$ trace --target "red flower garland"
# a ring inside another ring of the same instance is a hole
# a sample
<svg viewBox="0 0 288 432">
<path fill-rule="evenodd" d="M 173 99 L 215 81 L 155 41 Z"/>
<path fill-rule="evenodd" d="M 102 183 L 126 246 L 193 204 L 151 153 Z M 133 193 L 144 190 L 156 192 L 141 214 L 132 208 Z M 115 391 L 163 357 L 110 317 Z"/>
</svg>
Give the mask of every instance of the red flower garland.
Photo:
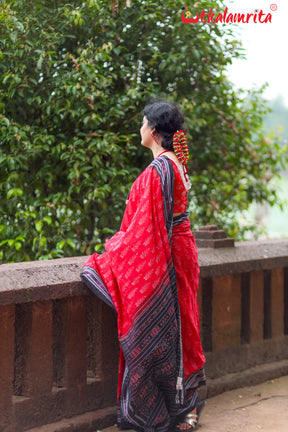
<svg viewBox="0 0 288 432">
<path fill-rule="evenodd" d="M 189 156 L 187 143 L 187 139 L 185 133 L 182 130 L 176 131 L 173 136 L 173 146 L 174 152 L 178 159 L 182 164 L 186 165 L 189 160 Z"/>
</svg>

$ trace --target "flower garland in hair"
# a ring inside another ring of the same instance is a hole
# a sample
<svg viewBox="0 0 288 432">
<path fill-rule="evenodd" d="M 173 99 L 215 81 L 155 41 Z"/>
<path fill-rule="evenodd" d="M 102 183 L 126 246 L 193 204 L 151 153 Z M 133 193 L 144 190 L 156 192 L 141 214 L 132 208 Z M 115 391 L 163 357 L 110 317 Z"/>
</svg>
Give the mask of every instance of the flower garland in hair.
<svg viewBox="0 0 288 432">
<path fill-rule="evenodd" d="M 173 136 L 173 148 L 174 152 L 178 159 L 183 165 L 187 164 L 189 160 L 189 156 L 187 143 L 187 139 L 185 133 L 182 130 L 176 131 Z"/>
</svg>

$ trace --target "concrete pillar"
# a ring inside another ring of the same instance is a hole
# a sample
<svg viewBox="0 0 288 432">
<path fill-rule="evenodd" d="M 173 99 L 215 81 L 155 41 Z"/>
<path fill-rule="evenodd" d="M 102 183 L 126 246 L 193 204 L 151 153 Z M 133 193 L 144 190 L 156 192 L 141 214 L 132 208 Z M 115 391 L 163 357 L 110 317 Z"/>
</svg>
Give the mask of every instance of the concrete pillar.
<svg viewBox="0 0 288 432">
<path fill-rule="evenodd" d="M 283 268 L 276 268 L 271 271 L 271 320 L 272 334 L 272 338 L 276 338 L 280 337 L 284 335 L 284 279 Z"/>
<path fill-rule="evenodd" d="M 16 323 L 16 353 L 15 376 L 15 386 L 16 394 L 20 396 L 46 396 L 51 392 L 53 383 L 52 348 L 52 301 L 22 304 L 17 306 Z"/>
<path fill-rule="evenodd" d="M 249 343 L 259 342 L 263 340 L 263 327 L 264 313 L 263 280 L 263 270 L 255 271 L 250 272 L 250 338 Z"/>
<path fill-rule="evenodd" d="M 218 276 L 213 278 L 213 297 L 212 320 L 212 350 L 214 351 L 232 346 L 236 346 L 240 344 L 241 326 L 241 275 L 237 274 L 232 275 Z"/>
<path fill-rule="evenodd" d="M 15 338 L 14 329 L 15 309 L 14 305 L 10 305 L 6 306 L 0 306 L 0 431 L 8 431 L 12 430 L 13 416 L 13 409 L 12 402 L 13 390 L 14 368 L 14 342 Z"/>
</svg>

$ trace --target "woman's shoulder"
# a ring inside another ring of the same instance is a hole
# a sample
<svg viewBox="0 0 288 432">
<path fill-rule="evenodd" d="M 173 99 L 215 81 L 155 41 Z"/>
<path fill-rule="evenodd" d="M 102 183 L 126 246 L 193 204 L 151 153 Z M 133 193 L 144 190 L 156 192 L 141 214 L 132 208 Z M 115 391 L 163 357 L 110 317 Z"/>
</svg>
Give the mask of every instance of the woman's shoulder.
<svg viewBox="0 0 288 432">
<path fill-rule="evenodd" d="M 176 156 L 176 155 L 171 152 L 173 154 L 169 154 L 165 157 L 169 159 L 171 166 L 172 171 L 173 169 L 175 182 L 176 184 L 180 183 L 180 185 L 184 186 L 184 187 L 186 191 L 190 189 L 191 188 L 191 184 L 189 178 L 185 174 L 183 165 L 181 164 Z"/>
<path fill-rule="evenodd" d="M 153 160 L 146 168 L 142 171 L 134 182 L 132 186 L 133 189 L 138 189 L 147 186 L 149 183 L 161 178 L 174 176 L 174 169 L 172 161 L 166 156 L 162 155 Z"/>
<path fill-rule="evenodd" d="M 162 155 L 154 159 L 147 168 L 152 168 L 156 169 L 157 172 L 166 173 L 167 170 L 171 172 L 172 170 L 173 172 L 173 164 L 171 160 L 168 156 Z"/>
<path fill-rule="evenodd" d="M 164 158 L 161 156 L 156 158 L 141 172 L 132 185 L 131 190 L 132 191 L 139 193 L 148 186 L 154 184 L 154 183 L 158 184 L 160 176 L 160 181 L 170 173 L 170 176 L 173 175 L 173 167 L 172 163 L 168 158 Z"/>
</svg>

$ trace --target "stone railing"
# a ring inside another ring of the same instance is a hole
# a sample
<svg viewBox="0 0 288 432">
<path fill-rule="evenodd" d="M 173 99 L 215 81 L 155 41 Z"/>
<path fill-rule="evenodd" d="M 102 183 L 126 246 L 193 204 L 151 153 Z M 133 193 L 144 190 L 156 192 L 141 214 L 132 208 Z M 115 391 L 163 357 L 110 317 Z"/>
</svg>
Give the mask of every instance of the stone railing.
<svg viewBox="0 0 288 432">
<path fill-rule="evenodd" d="M 115 422 L 116 416 L 115 410 L 118 364 L 118 347 L 115 315 L 105 304 L 88 292 L 79 277 L 85 257 L 4 265 L 0 266 L 0 432 L 7 432 L 54 432 L 91 432 Z M 201 276 L 198 299 L 200 310 L 202 339 L 207 361 L 208 384 L 205 390 L 208 396 L 229 388 L 288 373 L 288 239 L 279 241 L 235 243 L 235 247 L 211 248 L 199 249 Z"/>
</svg>

